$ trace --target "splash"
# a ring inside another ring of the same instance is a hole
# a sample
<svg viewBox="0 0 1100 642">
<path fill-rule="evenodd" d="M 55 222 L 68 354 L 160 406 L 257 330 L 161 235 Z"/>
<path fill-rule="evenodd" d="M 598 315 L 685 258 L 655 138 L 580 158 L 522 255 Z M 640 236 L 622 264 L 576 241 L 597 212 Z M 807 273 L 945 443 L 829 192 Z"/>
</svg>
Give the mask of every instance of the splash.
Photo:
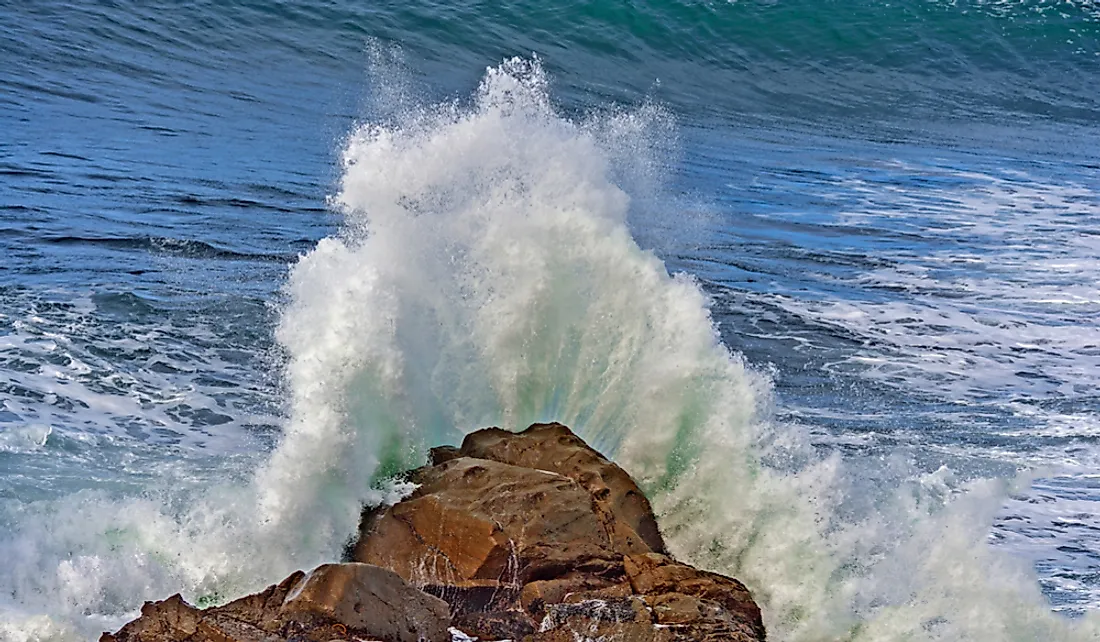
<svg viewBox="0 0 1100 642">
<path fill-rule="evenodd" d="M 639 247 L 630 231 L 630 218 L 639 207 L 624 190 L 624 174 L 660 166 L 642 161 L 668 129 L 668 118 L 652 107 L 571 121 L 554 111 L 540 64 L 516 58 L 488 71 L 471 102 L 397 110 L 387 123 L 362 125 L 347 138 L 341 187 L 332 200 L 347 218 L 341 235 L 323 240 L 292 269 L 277 337 L 286 352 L 289 417 L 279 445 L 255 474 L 236 485 L 202 486 L 125 501 L 80 493 L 20 519 L 14 535 L 0 537 L 5 558 L 27 560 L 0 572 L 0 586 L 14 599 L 0 606 L 0 637 L 17 641 L 89 637 L 130 617 L 142 600 L 179 591 L 197 602 L 219 602 L 336 556 L 356 527 L 361 504 L 386 500 L 385 476 L 422 461 L 427 446 L 460 440 L 465 431 L 492 424 L 516 430 L 538 420 L 561 420 L 624 466 L 650 494 L 674 553 L 694 563 L 735 575 L 750 585 L 763 607 L 771 639 L 794 642 L 837 640 L 1096 640 L 1100 632 L 1096 617 L 1072 622 L 1051 613 L 1029 570 L 985 544 L 989 527 L 1011 484 L 995 481 L 959 482 L 946 470 L 920 476 L 899 463 L 886 466 L 894 486 L 874 489 L 835 457 L 821 457 L 798 430 L 770 420 L 770 383 L 722 344 L 709 314 L 707 296 L 690 276 L 669 274 L 659 257 Z"/>
<path fill-rule="evenodd" d="M 429 444 L 459 440 L 463 431 L 492 423 L 519 429 L 536 420 L 555 418 L 577 427 L 596 446 L 639 461 L 639 471 L 653 487 L 670 482 L 668 472 L 693 458 L 675 445 L 694 443 L 693 434 L 723 429 L 707 423 L 718 403 L 746 435 L 763 382 L 723 349 L 708 316 L 705 296 L 688 276 L 669 276 L 660 260 L 635 245 L 627 226 L 628 196 L 610 180 L 611 167 L 601 146 L 607 131 L 559 118 L 550 106 L 541 68 L 515 59 L 488 73 L 470 110 L 453 104 L 408 116 L 399 127 L 364 126 L 352 135 L 344 157 L 345 177 L 334 203 L 348 214 L 344 237 L 326 239 L 296 267 L 288 285 L 292 300 L 277 334 L 292 356 L 289 372 L 294 411 L 284 442 L 268 470 L 266 507 L 274 520 L 332 519 L 326 508 L 305 518 L 321 488 L 366 489 L 379 466 L 384 472 L 414 463 Z M 660 117 L 645 113 L 618 116 L 602 129 L 636 127 L 635 119 Z M 305 460 L 315 462 L 308 480 L 288 472 Z M 300 495 L 278 486 L 285 480 L 316 489 Z M 338 501 L 354 507 L 353 495 Z M 293 497 L 310 498 L 299 506 Z"/>
<path fill-rule="evenodd" d="M 357 515 L 331 508 L 351 506 L 376 475 L 417 463 L 426 445 L 458 441 L 463 431 L 491 424 L 517 430 L 536 420 L 562 420 L 627 468 L 650 494 L 677 555 L 745 579 L 761 598 L 773 640 L 965 640 L 1096 639 L 1096 619 L 1073 623 L 1051 613 L 1029 569 L 987 547 L 988 528 L 1012 484 L 996 480 L 962 483 L 945 470 L 923 476 L 897 463 L 887 473 L 897 487 L 873 499 L 851 500 L 873 492 L 835 458 L 819 457 L 796 430 L 769 421 L 770 383 L 722 345 L 708 313 L 708 299 L 691 277 L 669 274 L 659 258 L 637 246 L 629 227 L 633 206 L 618 175 L 624 160 L 654 153 L 652 131 L 668 131 L 659 109 L 572 121 L 554 112 L 539 63 L 515 59 L 488 71 L 470 106 L 454 104 L 402 113 L 392 125 L 363 125 L 347 141 L 342 188 L 332 201 L 348 217 L 344 236 L 325 240 L 296 267 L 288 286 L 293 297 L 278 334 L 290 354 L 295 416 L 269 469 L 267 509 L 273 521 L 318 524 L 333 535 L 350 531 Z M 303 452 L 316 464 L 300 474 Z M 330 507 L 313 500 L 319 496 L 336 499 Z"/>
</svg>

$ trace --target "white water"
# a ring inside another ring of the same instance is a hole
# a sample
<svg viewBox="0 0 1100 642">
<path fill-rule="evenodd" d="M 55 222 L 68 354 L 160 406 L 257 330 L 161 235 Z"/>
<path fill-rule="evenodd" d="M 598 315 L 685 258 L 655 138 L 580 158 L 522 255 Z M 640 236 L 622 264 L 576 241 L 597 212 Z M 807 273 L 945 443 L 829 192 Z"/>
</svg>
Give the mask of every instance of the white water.
<svg viewBox="0 0 1100 642">
<path fill-rule="evenodd" d="M 615 182 L 618 160 L 644 154 L 650 130 L 667 124 L 651 109 L 572 122 L 553 112 L 539 65 L 515 60 L 489 71 L 471 104 L 399 112 L 390 125 L 365 125 L 348 139 L 342 187 L 333 202 L 348 216 L 343 235 L 323 241 L 294 267 L 287 285 L 289 301 L 276 334 L 288 357 L 289 418 L 281 444 L 249 480 L 235 484 L 166 473 L 164 489 L 128 501 L 87 493 L 29 506 L 15 518 L 13 532 L 0 535 L 0 557 L 14 562 L 0 568 L 0 640 L 86 639 L 131 617 L 142 601 L 181 591 L 190 599 L 224 600 L 336 556 L 356 525 L 361 502 L 382 499 L 372 485 L 379 474 L 421 461 L 425 448 L 489 424 L 516 429 L 540 419 L 562 420 L 625 466 L 649 492 L 675 554 L 743 579 L 760 599 L 771 640 L 816 642 L 830 640 L 1100 640 L 1100 622 L 1094 617 L 1072 622 L 1051 612 L 1025 562 L 991 550 L 985 540 L 1010 484 L 994 481 L 961 484 L 946 470 L 919 476 L 899 462 L 875 463 L 891 471 L 897 488 L 868 490 L 838 459 L 817 457 L 797 430 L 769 421 L 770 383 L 722 346 L 708 313 L 706 297 L 690 277 L 669 275 L 660 259 L 638 247 L 628 229 L 629 197 Z"/>
</svg>

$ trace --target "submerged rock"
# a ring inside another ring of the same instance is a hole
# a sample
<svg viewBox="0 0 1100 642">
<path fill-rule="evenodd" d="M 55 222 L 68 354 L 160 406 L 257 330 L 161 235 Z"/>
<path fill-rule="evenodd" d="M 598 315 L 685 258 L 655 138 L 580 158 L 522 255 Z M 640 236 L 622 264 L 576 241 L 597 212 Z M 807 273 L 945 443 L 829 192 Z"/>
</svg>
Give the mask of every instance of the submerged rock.
<svg viewBox="0 0 1100 642">
<path fill-rule="evenodd" d="M 100 642 L 303 642 L 347 639 L 411 642 L 468 639 L 546 642 L 611 639 L 633 642 L 719 641 L 758 642 L 766 638 L 760 612 L 747 589 L 736 580 L 679 563 L 669 557 L 648 500 L 628 475 L 561 424 L 536 424 L 519 434 L 492 428 L 469 434 L 460 448 L 441 447 L 431 450 L 431 464 L 408 474 L 419 486 L 412 495 L 392 506 L 366 511 L 348 563 L 324 565 L 307 574 L 299 572 L 262 592 L 213 609 L 197 610 L 177 596 L 143 606 L 141 617 Z"/>
</svg>

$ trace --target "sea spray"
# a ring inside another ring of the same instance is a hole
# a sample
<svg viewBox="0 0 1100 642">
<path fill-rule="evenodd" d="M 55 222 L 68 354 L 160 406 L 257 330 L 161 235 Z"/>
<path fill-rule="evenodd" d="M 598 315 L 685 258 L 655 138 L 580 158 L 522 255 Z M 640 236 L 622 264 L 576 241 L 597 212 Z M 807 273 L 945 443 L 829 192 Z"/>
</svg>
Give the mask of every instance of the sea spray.
<svg viewBox="0 0 1100 642">
<path fill-rule="evenodd" d="M 760 597 L 774 640 L 953 640 L 1094 639 L 1096 621 L 1070 622 L 1050 612 L 1024 562 L 995 553 L 985 544 L 990 523 L 1009 488 L 1001 481 L 960 482 L 946 469 L 925 476 L 899 462 L 888 471 L 895 487 L 862 511 L 850 511 L 851 496 L 871 493 L 835 457 L 819 456 L 799 430 L 769 420 L 770 388 L 766 379 L 721 344 L 708 313 L 708 299 L 690 276 L 670 276 L 656 256 L 639 248 L 629 232 L 630 200 L 613 178 L 624 140 L 636 146 L 645 124 L 666 125 L 647 111 L 618 123 L 633 136 L 606 135 L 610 122 L 569 121 L 554 112 L 540 65 L 516 59 L 489 70 L 471 105 L 448 104 L 407 114 L 395 126 L 363 125 L 348 140 L 341 189 L 333 201 L 348 217 L 344 236 L 326 241 L 297 267 L 290 281 L 293 298 L 278 335 L 293 357 L 296 418 L 326 417 L 326 422 L 293 424 L 280 454 L 294 452 L 296 439 L 332 468 L 310 468 L 316 488 L 341 488 L 351 461 L 385 461 L 395 468 L 412 463 L 428 444 L 456 440 L 462 431 L 491 423 L 517 430 L 536 420 L 562 420 L 625 466 L 650 493 L 676 554 L 747 580 Z M 279 503 L 291 493 L 275 492 L 277 519 L 323 524 L 339 515 L 310 503 Z M 347 493 L 369 484 L 374 468 L 358 467 Z M 278 454 L 270 473 L 283 480 Z"/>
<path fill-rule="evenodd" d="M 643 420 L 677 424 L 685 436 L 696 429 L 707 385 L 732 386 L 738 402 L 728 405 L 748 427 L 756 399 L 751 387 L 765 388 L 722 349 L 708 316 L 705 297 L 689 276 L 670 277 L 659 260 L 633 243 L 626 222 L 630 198 L 608 178 L 611 168 L 596 132 L 554 114 L 540 67 L 516 59 L 489 72 L 469 110 L 453 104 L 412 114 L 396 129 L 367 124 L 352 135 L 344 157 L 346 173 L 335 203 L 348 214 L 344 237 L 325 240 L 295 268 L 290 281 L 291 300 L 278 335 L 292 357 L 289 369 L 294 409 L 283 445 L 268 470 L 272 519 L 304 519 L 295 513 L 315 510 L 310 500 L 297 507 L 287 503 L 296 494 L 276 489 L 280 479 L 303 480 L 282 471 L 281 466 L 298 467 L 299 450 L 310 449 L 312 483 L 321 488 L 356 471 L 361 477 L 345 485 L 352 494 L 369 483 L 374 468 L 349 462 L 394 459 L 397 466 L 412 464 L 428 444 L 459 439 L 462 431 L 490 423 L 518 429 L 535 420 L 556 418 L 581 427 L 589 441 L 606 450 L 643 449 L 649 437 L 663 444 L 655 451 L 683 459 L 666 430 L 643 430 Z M 736 378 L 713 368 L 736 368 Z M 308 521 L 334 517 L 326 511 Z"/>
<path fill-rule="evenodd" d="M 894 485 L 858 511 L 854 499 L 871 493 L 838 457 L 817 454 L 802 431 L 770 420 L 770 382 L 720 343 L 700 284 L 687 275 L 669 275 L 659 257 L 637 245 L 629 227 L 633 208 L 616 162 L 645 154 L 649 126 L 668 127 L 654 109 L 574 121 L 555 112 L 539 64 L 515 59 L 489 70 L 472 101 L 396 112 L 386 124 L 365 124 L 348 136 L 342 184 L 332 203 L 347 216 L 341 235 L 323 240 L 292 268 L 277 337 L 287 354 L 288 418 L 280 444 L 252 478 L 235 483 L 208 479 L 126 500 L 88 492 L 26 509 L 0 541 L 4 558 L 19 561 L 0 570 L 0 635 L 11 640 L 87 639 L 132 617 L 142 601 L 180 592 L 197 602 L 223 601 L 336 556 L 355 529 L 361 503 L 380 499 L 378 485 L 387 474 L 422 461 L 426 446 L 459 440 L 465 431 L 493 424 L 516 430 L 543 418 L 563 421 L 627 468 L 649 492 L 675 554 L 746 580 L 763 606 L 770 639 L 785 641 L 866 640 L 1096 640 L 1100 632 L 1096 617 L 1072 622 L 1050 612 L 1029 569 L 985 544 L 993 514 L 1010 489 L 1005 481 L 957 481 L 948 469 L 920 475 L 899 461 L 885 466 Z"/>
</svg>

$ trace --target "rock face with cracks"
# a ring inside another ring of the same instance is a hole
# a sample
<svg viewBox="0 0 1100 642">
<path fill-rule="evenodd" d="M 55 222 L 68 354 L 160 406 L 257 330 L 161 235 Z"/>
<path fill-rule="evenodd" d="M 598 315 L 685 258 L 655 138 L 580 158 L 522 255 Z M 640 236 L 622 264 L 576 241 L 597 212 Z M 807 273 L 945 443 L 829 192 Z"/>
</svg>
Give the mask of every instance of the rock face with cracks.
<svg viewBox="0 0 1100 642">
<path fill-rule="evenodd" d="M 358 539 L 349 547 L 345 564 L 326 564 L 306 574 L 299 572 L 262 592 L 207 611 L 195 609 L 177 596 L 143 606 L 141 617 L 100 642 L 324 642 L 347 639 L 392 642 L 446 642 L 463 637 L 522 642 L 570 642 L 613 639 L 628 642 L 718 641 L 759 642 L 766 638 L 759 610 L 746 588 L 736 580 L 679 563 L 669 557 L 650 504 L 630 477 L 561 424 L 536 424 L 519 434 L 492 428 L 468 434 L 461 447 L 433 448 L 430 464 L 407 474 L 419 487 L 396 505 L 364 511 Z"/>
</svg>

